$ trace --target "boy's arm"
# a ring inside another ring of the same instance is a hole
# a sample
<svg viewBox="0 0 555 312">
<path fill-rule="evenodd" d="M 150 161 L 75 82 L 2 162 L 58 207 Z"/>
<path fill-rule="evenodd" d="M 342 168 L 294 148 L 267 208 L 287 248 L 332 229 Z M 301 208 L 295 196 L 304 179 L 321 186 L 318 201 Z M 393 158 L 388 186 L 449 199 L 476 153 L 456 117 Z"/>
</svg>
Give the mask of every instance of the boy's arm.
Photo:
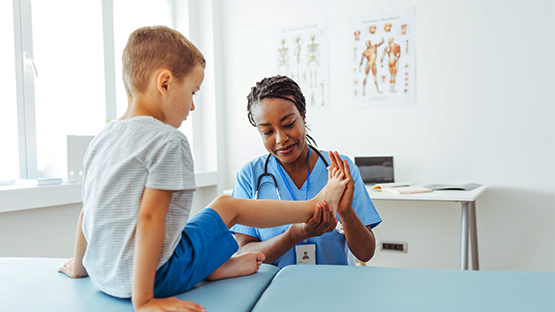
<svg viewBox="0 0 555 312">
<path fill-rule="evenodd" d="M 136 311 L 164 311 L 168 310 L 177 311 L 201 311 L 202 307 L 194 303 L 186 301 L 180 301 L 175 298 L 159 299 L 154 299 L 154 284 L 156 269 L 163 244 L 165 236 L 166 226 L 166 217 L 173 193 L 172 191 L 160 190 L 145 188 L 139 211 L 136 228 L 135 249 L 134 253 L 133 272 L 132 302 Z"/>
<path fill-rule="evenodd" d="M 63 273 L 67 275 L 72 278 L 81 278 L 88 277 L 88 274 L 82 263 L 83 258 L 87 247 L 87 242 L 83 234 L 82 229 L 82 222 L 83 218 L 84 210 L 82 209 L 79 216 L 75 244 L 74 257 L 65 262 L 58 270 L 58 272 Z"/>
</svg>

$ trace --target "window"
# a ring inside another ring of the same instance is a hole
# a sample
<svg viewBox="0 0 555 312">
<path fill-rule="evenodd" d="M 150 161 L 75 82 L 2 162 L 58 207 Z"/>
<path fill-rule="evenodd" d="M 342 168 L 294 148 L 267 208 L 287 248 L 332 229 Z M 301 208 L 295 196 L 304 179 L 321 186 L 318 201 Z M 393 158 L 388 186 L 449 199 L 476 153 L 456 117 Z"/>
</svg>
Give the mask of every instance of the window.
<svg viewBox="0 0 555 312">
<path fill-rule="evenodd" d="M 121 56 L 129 34 L 141 26 L 160 25 L 172 27 L 174 16 L 172 9 L 175 5 L 173 0 L 57 0 L 53 1 L 33 0 L 13 0 L 0 2 L 0 39 L 4 42 L 14 42 L 14 45 L 4 45 L 0 52 L 0 67 L 6 80 L 3 84 L 4 101 L 0 118 L 0 143 L 4 152 L 0 154 L 0 184 L 8 184 L 21 177 L 58 177 L 67 178 L 67 135 L 96 135 L 104 126 L 107 120 L 121 116 L 127 108 L 127 99 L 121 76 Z M 192 127 L 189 121 L 180 130 L 186 133 L 192 144 Z"/>
<path fill-rule="evenodd" d="M 127 108 L 127 97 L 122 79 L 122 68 L 121 57 L 129 36 L 132 32 L 140 27 L 158 25 L 172 27 L 173 23 L 172 14 L 172 2 L 165 0 L 115 0 L 113 8 L 114 22 L 113 27 L 114 39 L 114 47 L 116 59 L 115 63 L 117 116 L 123 115 Z M 192 138 L 192 122 L 184 122 L 179 130 L 186 134 L 191 147 L 193 149 Z M 129 7 L 133 7 L 133 14 L 130 14 Z"/>
<path fill-rule="evenodd" d="M 135 29 L 148 25 L 161 25 L 171 27 L 171 8 L 167 0 L 160 0 L 156 1 L 148 0 L 116 0 L 114 3 L 114 43 L 116 60 L 115 67 L 117 89 L 116 93 L 117 105 L 117 116 L 123 115 L 127 108 L 127 98 L 122 79 L 122 68 L 121 57 L 129 36 Z M 135 6 L 133 14 L 129 14 L 129 8 Z"/>
<path fill-rule="evenodd" d="M 63 0 L 52 1 L 34 0 L 32 4 L 32 23 L 33 57 L 37 72 L 34 79 L 35 96 L 34 105 L 36 120 L 37 168 L 38 173 L 45 176 L 67 177 L 67 135 L 94 135 L 101 131 L 106 122 L 106 111 L 104 83 L 104 67 L 102 13 L 101 1 L 85 1 Z"/>
<path fill-rule="evenodd" d="M 3 45 L 0 51 L 0 68 L 2 75 L 2 89 L 3 103 L 1 104 L 0 125 L 0 144 L 2 151 L 0 154 L 0 181 L 9 180 L 13 180 L 19 177 L 19 168 L 18 131 L 17 103 L 15 63 L 14 45 Z M 0 1 L 0 38 L 1 42 L 14 42 L 14 26 L 12 10 L 13 6 L 11 2 L 7 1 Z"/>
</svg>

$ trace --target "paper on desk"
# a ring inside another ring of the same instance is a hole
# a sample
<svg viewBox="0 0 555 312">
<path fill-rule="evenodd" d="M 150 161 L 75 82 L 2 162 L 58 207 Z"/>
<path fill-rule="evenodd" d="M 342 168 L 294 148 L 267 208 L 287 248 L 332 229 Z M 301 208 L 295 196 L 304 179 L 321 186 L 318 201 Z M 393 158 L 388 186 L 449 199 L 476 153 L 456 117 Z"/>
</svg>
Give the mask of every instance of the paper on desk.
<svg viewBox="0 0 555 312">
<path fill-rule="evenodd" d="M 414 185 L 413 184 L 412 182 L 398 182 L 396 183 L 383 183 L 374 185 L 371 189 L 376 190 L 387 188 L 388 188 L 409 187 Z"/>
<path fill-rule="evenodd" d="M 433 190 L 429 188 L 417 186 L 409 186 L 407 187 L 397 187 L 393 188 L 385 187 L 387 188 L 382 188 L 382 192 L 400 195 L 403 194 L 410 194 L 423 193 L 432 192 Z"/>
</svg>

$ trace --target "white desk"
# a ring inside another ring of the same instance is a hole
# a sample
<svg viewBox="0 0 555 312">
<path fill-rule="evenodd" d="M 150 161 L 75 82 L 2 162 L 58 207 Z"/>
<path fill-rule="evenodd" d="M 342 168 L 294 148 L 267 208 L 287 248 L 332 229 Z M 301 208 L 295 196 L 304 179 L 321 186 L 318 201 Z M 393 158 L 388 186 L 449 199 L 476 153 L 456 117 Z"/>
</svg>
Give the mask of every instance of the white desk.
<svg viewBox="0 0 555 312">
<path fill-rule="evenodd" d="M 462 210 L 461 227 L 461 270 L 468 270 L 468 263 L 469 237 L 471 241 L 472 253 L 472 266 L 473 270 L 479 270 L 478 244 L 476 220 L 476 207 L 475 202 L 478 197 L 486 190 L 487 186 L 482 186 L 470 191 L 435 191 L 427 193 L 395 195 L 395 194 L 383 193 L 379 191 L 368 189 L 369 194 L 372 200 L 386 200 L 409 201 L 433 201 L 460 202 Z"/>
</svg>

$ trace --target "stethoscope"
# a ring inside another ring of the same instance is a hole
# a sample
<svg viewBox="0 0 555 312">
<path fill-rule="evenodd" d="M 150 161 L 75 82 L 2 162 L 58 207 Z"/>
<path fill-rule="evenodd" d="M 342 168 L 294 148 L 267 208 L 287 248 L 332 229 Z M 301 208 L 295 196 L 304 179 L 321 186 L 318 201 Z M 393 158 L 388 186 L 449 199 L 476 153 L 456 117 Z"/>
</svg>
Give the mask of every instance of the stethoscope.
<svg viewBox="0 0 555 312">
<path fill-rule="evenodd" d="M 269 181 L 265 181 L 267 182 L 260 183 L 262 178 L 266 176 L 270 177 L 272 180 L 279 200 L 282 201 L 280 194 L 275 176 L 268 172 L 268 164 L 271 157 L 269 153 L 265 161 L 264 168 L 264 173 L 258 176 L 256 190 L 254 200 L 258 199 L 259 190 L 262 184 L 267 183 L 272 183 Z M 315 151 L 325 164 L 326 168 L 329 167 L 329 163 L 326 160 L 322 155 L 321 152 L 314 147 L 309 145 L 310 148 Z M 341 222 L 339 220 L 336 227 L 337 232 L 344 235 L 344 230 Z"/>
<path fill-rule="evenodd" d="M 280 194 L 275 176 L 272 174 L 268 172 L 268 164 L 271 157 L 271 153 L 270 155 L 269 153 L 265 161 L 264 168 L 264 173 L 263 173 L 258 177 L 256 186 L 256 190 L 254 200 L 258 199 L 258 196 L 259 190 L 262 184 L 267 183 L 271 183 L 270 181 L 266 181 L 260 184 L 262 177 L 267 176 L 271 178 L 273 182 L 276 192 L 278 196 L 279 200 L 282 200 Z M 325 164 L 326 168 L 329 167 L 329 163 L 326 160 L 322 155 L 321 152 L 314 147 L 310 145 L 308 145 L 311 149 L 315 151 Z"/>
</svg>

